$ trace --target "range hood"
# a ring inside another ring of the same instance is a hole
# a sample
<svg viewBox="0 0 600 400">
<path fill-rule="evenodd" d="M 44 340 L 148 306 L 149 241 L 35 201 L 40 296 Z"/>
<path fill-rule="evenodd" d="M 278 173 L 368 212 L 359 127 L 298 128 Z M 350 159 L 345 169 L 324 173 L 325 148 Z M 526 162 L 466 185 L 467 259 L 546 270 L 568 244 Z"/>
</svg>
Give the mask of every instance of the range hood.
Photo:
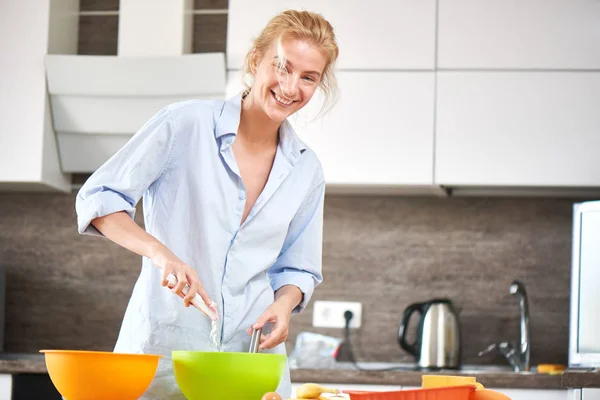
<svg viewBox="0 0 600 400">
<path fill-rule="evenodd" d="M 193 0 L 120 0 L 119 16 L 118 56 L 100 56 L 61 54 L 50 54 L 45 57 L 45 68 L 53 125 L 56 136 L 61 168 L 64 173 L 92 173 L 126 143 L 137 130 L 153 115 L 168 104 L 189 99 L 224 99 L 226 94 L 226 70 L 224 53 L 191 54 L 193 17 Z"/>
<path fill-rule="evenodd" d="M 221 99 L 225 97 L 226 78 L 224 53 L 207 53 L 172 56 L 134 56 L 130 57 L 114 56 L 50 55 L 45 59 L 48 89 L 55 133 L 63 172 L 72 173 L 92 173 L 127 142 L 130 138 L 151 116 L 170 103 L 192 99 Z"/>
</svg>

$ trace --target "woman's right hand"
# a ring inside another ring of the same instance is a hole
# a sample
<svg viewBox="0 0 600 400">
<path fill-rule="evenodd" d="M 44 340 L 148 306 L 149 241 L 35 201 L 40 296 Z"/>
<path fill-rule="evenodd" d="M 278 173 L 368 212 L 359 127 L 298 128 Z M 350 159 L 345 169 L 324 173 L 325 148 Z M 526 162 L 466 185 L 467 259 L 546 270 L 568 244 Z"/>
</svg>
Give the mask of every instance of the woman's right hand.
<svg viewBox="0 0 600 400">
<path fill-rule="evenodd" d="M 213 309 L 213 303 L 204 288 L 195 270 L 181 260 L 165 247 L 160 245 L 160 248 L 153 252 L 151 259 L 156 266 L 162 270 L 162 286 L 168 286 L 167 277 L 172 273 L 177 279 L 177 285 L 170 290 L 182 297 L 186 307 L 190 306 L 195 294 L 198 293 L 206 304 Z M 190 287 L 186 295 L 182 291 L 187 283 Z"/>
</svg>

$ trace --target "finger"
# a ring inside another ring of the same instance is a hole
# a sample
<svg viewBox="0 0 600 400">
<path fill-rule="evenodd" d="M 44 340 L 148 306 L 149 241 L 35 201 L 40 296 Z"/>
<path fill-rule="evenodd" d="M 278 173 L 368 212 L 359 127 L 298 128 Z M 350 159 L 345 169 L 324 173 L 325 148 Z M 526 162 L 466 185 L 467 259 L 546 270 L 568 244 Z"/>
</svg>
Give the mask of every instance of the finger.
<svg viewBox="0 0 600 400">
<path fill-rule="evenodd" d="M 272 331 L 260 345 L 258 350 L 271 349 L 282 343 L 287 337 L 287 331 L 283 328 L 277 328 Z"/>
<path fill-rule="evenodd" d="M 177 274 L 177 277 L 178 281 L 174 289 L 177 294 L 181 294 L 187 283 L 188 283 L 185 274 L 180 272 L 180 273 Z"/>
<path fill-rule="evenodd" d="M 216 312 L 216 308 L 208 294 L 201 283 L 199 286 L 197 290 L 196 291 L 207 305 Z"/>
<path fill-rule="evenodd" d="M 259 348 L 259 350 L 264 349 L 269 349 L 274 347 L 282 342 L 282 337 L 287 337 L 287 326 L 284 324 L 282 324 L 278 321 L 273 327 L 272 331 L 268 334 L 264 341 L 261 341 Z"/>
<path fill-rule="evenodd" d="M 190 280 L 190 286 L 188 292 L 183 299 L 184 299 L 184 304 L 186 307 L 190 305 L 191 305 L 193 299 L 194 299 L 196 292 L 197 292 L 200 285 L 198 281 L 194 280 L 194 281 Z"/>
<path fill-rule="evenodd" d="M 161 282 L 162 286 L 168 286 L 168 280 L 167 278 L 170 273 L 170 270 L 168 270 L 165 268 L 163 268 L 162 273 L 162 280 Z"/>
<path fill-rule="evenodd" d="M 269 322 L 274 322 L 276 318 L 275 319 L 275 314 L 271 311 L 270 310 L 266 310 L 257 320 L 253 326 L 251 328 L 256 329 L 263 328 L 266 323 Z"/>
</svg>

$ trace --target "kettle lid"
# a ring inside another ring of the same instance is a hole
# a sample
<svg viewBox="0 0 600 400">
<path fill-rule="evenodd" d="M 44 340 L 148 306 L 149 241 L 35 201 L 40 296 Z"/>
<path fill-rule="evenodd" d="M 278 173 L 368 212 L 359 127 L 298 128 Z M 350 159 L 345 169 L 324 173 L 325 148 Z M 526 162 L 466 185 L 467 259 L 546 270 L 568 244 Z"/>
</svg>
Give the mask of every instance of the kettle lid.
<svg viewBox="0 0 600 400">
<path fill-rule="evenodd" d="M 446 298 L 435 298 L 426 302 L 426 303 L 431 304 L 437 304 L 442 303 L 452 305 L 452 301 L 450 299 Z"/>
</svg>

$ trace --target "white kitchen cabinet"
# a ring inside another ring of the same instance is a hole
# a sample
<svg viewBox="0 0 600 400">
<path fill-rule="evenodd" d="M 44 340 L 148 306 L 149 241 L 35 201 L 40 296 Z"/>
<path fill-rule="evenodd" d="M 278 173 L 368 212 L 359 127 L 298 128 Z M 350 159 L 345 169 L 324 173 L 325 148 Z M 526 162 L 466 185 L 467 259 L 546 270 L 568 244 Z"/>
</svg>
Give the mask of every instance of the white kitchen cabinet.
<svg viewBox="0 0 600 400">
<path fill-rule="evenodd" d="M 581 389 L 581 399 L 577 399 L 580 400 L 600 400 L 600 388 L 583 388 L 585 389 Z"/>
<path fill-rule="evenodd" d="M 568 400 L 581 400 L 581 389 L 568 389 Z"/>
<path fill-rule="evenodd" d="M 499 389 L 489 388 L 495 390 L 504 394 L 513 400 L 568 400 L 568 390 L 533 389 L 511 389 L 497 388 Z"/>
<path fill-rule="evenodd" d="M 568 394 L 568 400 L 600 400 L 600 388 L 587 388 L 583 389 L 568 389 L 569 396 Z"/>
<path fill-rule="evenodd" d="M 61 171 L 55 136 L 53 130 L 47 93 L 44 66 L 44 57 L 51 52 L 75 53 L 77 48 L 78 7 L 80 2 L 75 0 L 51 1 L 47 0 L 2 2 L 2 12 L 0 12 L 0 53 L 2 57 L 0 64 L 0 118 L 2 122 L 0 129 L 0 190 L 27 190 L 70 191 L 70 176 Z"/>
<path fill-rule="evenodd" d="M 594 0 L 439 0 L 438 68 L 488 68 L 501 69 L 510 68 L 563 69 L 600 69 L 600 1 Z"/>
<path fill-rule="evenodd" d="M 12 394 L 12 375 L 8 374 L 0 374 L 0 400 L 11 400 Z"/>
<path fill-rule="evenodd" d="M 439 72 L 437 82 L 436 154 L 435 163 L 435 182 L 442 185 L 529 187 L 579 187 L 600 186 L 600 114 L 597 109 L 600 96 L 600 73 L 532 72 Z"/>
<path fill-rule="evenodd" d="M 436 0 L 371 0 L 367 2 L 363 0 L 278 0 L 230 0 L 228 9 L 227 64 L 228 69 L 241 69 L 245 55 L 251 46 L 251 39 L 256 37 L 272 16 L 286 9 L 304 9 L 322 14 L 334 27 L 341 53 L 336 67 L 343 69 L 433 69 L 435 56 L 435 26 Z"/>
<path fill-rule="evenodd" d="M 434 78 L 431 72 L 338 71 L 337 76 L 340 93 L 339 100 L 329 112 L 320 118 L 316 119 L 321 109 L 322 99 L 316 95 L 306 107 L 289 119 L 299 136 L 318 156 L 323 166 L 326 182 L 330 192 L 358 191 L 362 188 L 390 187 L 395 185 L 398 190 L 435 192 L 433 185 L 433 106 Z M 238 71 L 229 71 L 227 96 L 240 92 L 241 86 Z"/>
<path fill-rule="evenodd" d="M 433 182 L 433 106 L 434 78 L 433 73 L 421 72 L 386 72 L 340 71 L 337 75 L 340 92 L 339 101 L 330 112 L 319 119 L 313 120 L 321 106 L 318 101 L 308 106 L 304 116 L 306 124 L 305 129 L 301 126 L 303 121 L 298 122 L 298 134 L 318 155 L 323 165 L 326 181 L 329 186 L 360 185 L 398 185 L 431 186 Z"/>
</svg>

